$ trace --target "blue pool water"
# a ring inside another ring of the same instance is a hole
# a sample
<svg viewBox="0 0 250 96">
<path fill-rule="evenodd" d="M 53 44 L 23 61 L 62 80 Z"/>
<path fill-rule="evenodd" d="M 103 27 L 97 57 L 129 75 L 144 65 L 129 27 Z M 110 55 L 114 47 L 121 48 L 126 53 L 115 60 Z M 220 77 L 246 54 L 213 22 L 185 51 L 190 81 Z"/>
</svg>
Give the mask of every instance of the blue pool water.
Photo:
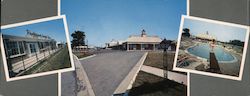
<svg viewBox="0 0 250 96">
<path fill-rule="evenodd" d="M 197 45 L 186 50 L 188 51 L 188 52 L 199 57 L 206 58 L 204 59 L 209 59 L 209 53 L 211 49 L 210 48 L 209 44 L 200 44 L 198 45 Z M 231 61 L 235 59 L 230 53 L 226 52 L 225 51 L 223 48 L 219 47 L 215 47 L 214 50 L 214 52 L 218 61 Z"/>
</svg>

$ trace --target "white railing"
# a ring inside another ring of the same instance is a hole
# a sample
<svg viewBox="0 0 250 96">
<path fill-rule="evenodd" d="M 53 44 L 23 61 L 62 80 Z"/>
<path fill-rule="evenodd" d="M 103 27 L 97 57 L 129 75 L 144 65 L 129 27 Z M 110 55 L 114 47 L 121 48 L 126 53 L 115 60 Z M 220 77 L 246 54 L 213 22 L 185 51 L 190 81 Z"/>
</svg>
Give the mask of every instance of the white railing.
<svg viewBox="0 0 250 96">
<path fill-rule="evenodd" d="M 55 50 L 46 51 L 39 53 L 37 53 L 37 54 L 30 57 L 22 60 L 18 62 L 12 64 L 12 71 L 16 72 L 17 73 L 18 73 L 22 70 L 26 70 L 28 68 L 32 66 L 38 62 L 48 57 L 59 50 L 60 49 L 53 49 Z"/>
</svg>

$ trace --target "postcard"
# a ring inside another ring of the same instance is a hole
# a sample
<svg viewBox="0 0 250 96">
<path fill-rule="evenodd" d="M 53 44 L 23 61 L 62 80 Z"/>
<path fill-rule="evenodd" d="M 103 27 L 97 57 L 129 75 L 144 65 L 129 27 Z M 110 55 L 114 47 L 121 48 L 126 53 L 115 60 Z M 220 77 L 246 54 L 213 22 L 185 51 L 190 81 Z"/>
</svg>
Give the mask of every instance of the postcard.
<svg viewBox="0 0 250 96">
<path fill-rule="evenodd" d="M 179 36 L 177 46 L 177 51 L 175 55 L 174 70 L 179 71 L 188 72 L 218 77 L 236 80 L 241 80 L 243 71 L 246 54 L 247 46 L 249 38 L 249 27 L 247 26 L 236 24 L 219 21 L 211 20 L 197 17 L 187 16 L 182 16 L 179 32 Z"/>
<path fill-rule="evenodd" d="M 74 65 L 73 58 L 70 45 L 69 36 L 66 19 L 65 15 L 61 15 L 63 16 L 58 16 L 41 19 L 20 23 L 5 27 L 1 27 L 1 51 L 3 59 L 5 73 L 7 81 L 11 81 L 16 80 L 28 78 L 40 76 L 62 72 L 70 71 L 74 70 Z"/>
</svg>

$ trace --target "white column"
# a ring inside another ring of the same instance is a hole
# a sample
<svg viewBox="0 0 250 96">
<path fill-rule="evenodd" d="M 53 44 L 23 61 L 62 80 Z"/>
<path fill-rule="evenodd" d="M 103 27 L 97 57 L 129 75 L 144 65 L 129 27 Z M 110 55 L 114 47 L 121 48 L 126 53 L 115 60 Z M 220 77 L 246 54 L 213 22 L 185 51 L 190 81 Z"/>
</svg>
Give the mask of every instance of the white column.
<svg viewBox="0 0 250 96">
<path fill-rule="evenodd" d="M 140 45 L 141 49 L 139 50 L 142 50 L 142 42 Z"/>
<path fill-rule="evenodd" d="M 129 44 L 127 42 L 127 52 L 129 49 Z"/>
</svg>

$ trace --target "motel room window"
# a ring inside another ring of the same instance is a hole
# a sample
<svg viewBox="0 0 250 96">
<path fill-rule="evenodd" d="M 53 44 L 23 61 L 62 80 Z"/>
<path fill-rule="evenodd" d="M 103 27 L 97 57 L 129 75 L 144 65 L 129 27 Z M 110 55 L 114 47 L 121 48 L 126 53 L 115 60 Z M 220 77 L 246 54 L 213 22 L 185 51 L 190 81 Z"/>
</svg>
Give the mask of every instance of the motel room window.
<svg viewBox="0 0 250 96">
<path fill-rule="evenodd" d="M 144 48 L 145 48 L 145 44 L 141 44 L 141 47 Z"/>
<path fill-rule="evenodd" d="M 35 53 L 36 51 L 35 44 L 30 44 L 30 49 L 31 53 Z"/>
<path fill-rule="evenodd" d="M 128 44 L 129 48 L 129 50 L 132 50 L 133 48 L 134 47 L 130 44 Z"/>
<path fill-rule="evenodd" d="M 44 46 L 43 42 L 38 42 L 39 49 L 43 49 L 44 47 Z"/>
<path fill-rule="evenodd" d="M 15 55 L 19 54 L 18 49 L 17 42 L 16 42 L 11 41 L 7 43 L 7 48 L 9 56 L 14 55 Z"/>
<path fill-rule="evenodd" d="M 25 53 L 24 52 L 24 47 L 23 42 L 19 41 L 20 42 L 14 41 L 8 41 L 7 43 L 6 41 L 7 49 L 8 56 L 16 55 Z"/>
<path fill-rule="evenodd" d="M 41 45 L 42 49 L 46 47 L 45 46 L 44 42 L 41 42 Z"/>
<path fill-rule="evenodd" d="M 38 44 L 39 49 L 42 49 L 41 42 L 37 42 Z"/>
<path fill-rule="evenodd" d="M 24 47 L 23 42 L 19 41 L 18 43 L 20 51 L 20 54 L 23 54 L 24 52 Z"/>
<path fill-rule="evenodd" d="M 134 44 L 129 44 L 129 48 L 130 50 L 134 50 L 136 47 L 136 45 Z"/>
<path fill-rule="evenodd" d="M 49 46 L 49 43 L 47 42 L 45 42 L 46 47 Z"/>
<path fill-rule="evenodd" d="M 149 44 L 145 44 L 145 49 L 148 50 L 149 48 Z"/>
<path fill-rule="evenodd" d="M 159 44 L 155 44 L 155 48 L 158 49 L 160 49 L 160 45 Z"/>
</svg>

